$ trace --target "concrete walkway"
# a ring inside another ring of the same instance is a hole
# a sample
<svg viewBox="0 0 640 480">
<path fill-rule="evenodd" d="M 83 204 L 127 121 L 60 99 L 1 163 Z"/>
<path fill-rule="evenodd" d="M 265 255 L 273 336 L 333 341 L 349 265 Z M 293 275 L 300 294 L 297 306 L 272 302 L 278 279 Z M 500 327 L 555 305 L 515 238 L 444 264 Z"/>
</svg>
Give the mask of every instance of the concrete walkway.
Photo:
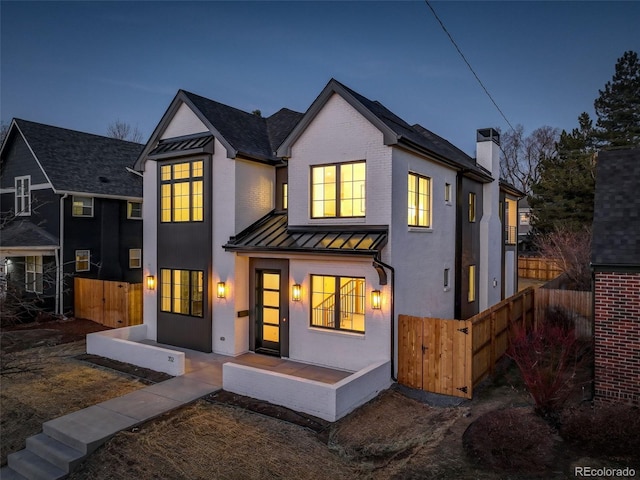
<svg viewBox="0 0 640 480">
<path fill-rule="evenodd" d="M 63 479 L 87 456 L 119 431 L 128 429 L 222 389 L 222 364 L 230 358 L 220 355 L 208 354 L 206 358 L 190 357 L 187 362 L 185 374 L 49 421 L 43 424 L 43 432 L 27 439 L 25 449 L 8 455 L 8 465 L 0 469 L 0 480 L 21 479 Z"/>
</svg>

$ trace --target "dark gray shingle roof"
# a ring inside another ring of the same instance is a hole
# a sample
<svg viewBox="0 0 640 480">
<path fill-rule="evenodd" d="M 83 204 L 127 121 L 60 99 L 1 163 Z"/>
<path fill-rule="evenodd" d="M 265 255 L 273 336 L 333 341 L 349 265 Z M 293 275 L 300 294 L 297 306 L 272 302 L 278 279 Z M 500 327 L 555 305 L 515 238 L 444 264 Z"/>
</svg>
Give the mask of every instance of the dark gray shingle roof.
<svg viewBox="0 0 640 480">
<path fill-rule="evenodd" d="M 27 220 L 21 220 L 15 219 L 1 229 L 0 236 L 0 246 L 4 248 L 49 247 L 57 247 L 59 243 L 59 239 L 52 235 L 40 227 Z"/>
<path fill-rule="evenodd" d="M 234 108 L 189 92 L 183 91 L 186 96 L 229 143 L 241 154 L 258 159 L 271 160 L 277 160 L 274 152 L 277 147 L 296 124 L 303 114 L 286 109 L 282 109 L 271 116 L 266 118 Z"/>
<path fill-rule="evenodd" d="M 140 144 L 37 123 L 20 119 L 14 120 L 51 181 L 55 190 L 87 193 L 97 195 L 109 195 L 131 197 L 142 197 L 142 178 L 127 171 L 125 167 L 132 167 L 144 147 Z"/>
<path fill-rule="evenodd" d="M 597 165 L 592 246 L 592 265 L 599 266 L 640 267 L 640 197 L 637 193 L 640 189 L 640 149 L 605 151 L 599 153 Z"/>
<path fill-rule="evenodd" d="M 446 140 L 420 125 L 416 124 L 412 126 L 389 110 L 378 101 L 372 101 L 347 87 L 334 79 L 334 81 L 356 98 L 361 104 L 377 117 L 388 127 L 396 133 L 399 137 L 436 154 L 446 158 L 456 163 L 460 166 L 482 175 L 488 175 L 488 172 L 476 164 L 475 160 Z"/>
</svg>

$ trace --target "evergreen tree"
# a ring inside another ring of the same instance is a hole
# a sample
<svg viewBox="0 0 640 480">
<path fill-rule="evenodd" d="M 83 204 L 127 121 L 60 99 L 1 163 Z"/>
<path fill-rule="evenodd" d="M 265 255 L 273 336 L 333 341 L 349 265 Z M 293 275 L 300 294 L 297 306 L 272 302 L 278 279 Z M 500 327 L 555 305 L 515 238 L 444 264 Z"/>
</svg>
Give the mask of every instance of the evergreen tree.
<svg viewBox="0 0 640 480">
<path fill-rule="evenodd" d="M 594 103 L 595 111 L 598 118 L 597 123 L 598 130 L 597 135 L 602 144 L 603 148 L 640 147 L 640 64 L 637 52 L 627 51 L 617 61 L 615 68 L 615 73 L 611 81 L 606 83 L 604 90 L 599 90 L 599 96 Z"/>
<path fill-rule="evenodd" d="M 579 116 L 579 127 L 571 132 L 562 131 L 556 147 L 556 155 L 543 157 L 540 162 L 540 178 L 532 187 L 533 194 L 528 199 L 533 211 L 532 225 L 537 233 L 548 234 L 560 228 L 575 231 L 591 225 L 593 217 L 593 208 L 595 184 L 595 164 L 596 142 L 592 120 L 586 112 Z"/>
</svg>

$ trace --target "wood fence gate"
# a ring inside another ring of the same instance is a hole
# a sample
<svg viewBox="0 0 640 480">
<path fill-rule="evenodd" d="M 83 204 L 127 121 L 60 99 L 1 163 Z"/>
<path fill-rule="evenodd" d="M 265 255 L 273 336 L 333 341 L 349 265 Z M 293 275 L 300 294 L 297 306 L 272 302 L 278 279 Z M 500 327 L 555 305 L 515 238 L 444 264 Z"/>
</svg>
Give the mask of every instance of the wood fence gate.
<svg viewBox="0 0 640 480">
<path fill-rule="evenodd" d="M 471 322 L 456 320 L 427 318 L 399 315 L 398 349 L 399 355 L 398 382 L 411 387 L 437 393 L 466 398 L 472 398 L 472 351 Z"/>
<path fill-rule="evenodd" d="M 142 324 L 142 284 L 131 284 L 124 282 L 107 281 L 75 277 L 74 282 L 74 315 L 79 318 L 89 319 L 106 326 L 114 328 Z"/>
</svg>

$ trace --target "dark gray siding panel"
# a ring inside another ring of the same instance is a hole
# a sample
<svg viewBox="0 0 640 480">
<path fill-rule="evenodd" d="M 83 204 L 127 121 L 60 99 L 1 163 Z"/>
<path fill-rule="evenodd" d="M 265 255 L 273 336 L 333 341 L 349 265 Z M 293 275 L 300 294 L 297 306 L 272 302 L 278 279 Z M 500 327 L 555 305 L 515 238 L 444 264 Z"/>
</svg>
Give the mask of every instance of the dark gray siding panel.
<svg viewBox="0 0 640 480">
<path fill-rule="evenodd" d="M 158 245 L 158 276 L 162 268 L 204 271 L 204 286 L 205 298 L 202 318 L 163 312 L 158 304 L 158 342 L 206 352 L 212 352 L 212 304 L 211 293 L 213 289 L 211 282 L 213 277 L 212 266 L 212 216 L 211 173 L 211 157 L 204 157 L 204 164 L 204 222 L 162 223 L 158 220 Z M 201 159 L 203 157 L 187 158 L 179 161 Z M 159 194 L 157 212 L 161 211 Z M 159 303 L 162 298 L 158 295 Z"/>
<path fill-rule="evenodd" d="M 2 155 L 2 173 L 0 183 L 0 188 L 13 188 L 15 185 L 14 178 L 18 176 L 31 175 L 31 184 L 37 184 L 48 183 L 46 178 L 21 135 L 16 135 L 14 131 Z"/>
<path fill-rule="evenodd" d="M 119 259 L 122 271 L 123 281 L 131 283 L 138 283 L 142 282 L 142 268 L 132 269 L 129 266 L 129 249 L 142 249 L 142 242 L 143 238 L 142 229 L 143 224 L 142 220 L 132 219 L 127 219 L 127 202 L 123 201 L 119 205 L 120 211 L 120 217 L 121 221 L 119 230 L 120 234 Z"/>
<path fill-rule="evenodd" d="M 456 277 L 459 283 L 456 287 L 458 294 L 456 300 L 456 318 L 463 319 L 469 318 L 479 312 L 479 302 L 478 298 L 479 288 L 478 283 L 480 264 L 480 224 L 483 208 L 482 184 L 463 177 L 458 199 L 458 214 L 460 218 L 460 236 L 459 271 Z M 469 286 L 469 268 L 472 264 L 476 266 L 476 301 L 468 302 Z M 476 222 L 469 222 L 469 212 L 468 199 L 471 192 L 476 193 Z"/>
</svg>

